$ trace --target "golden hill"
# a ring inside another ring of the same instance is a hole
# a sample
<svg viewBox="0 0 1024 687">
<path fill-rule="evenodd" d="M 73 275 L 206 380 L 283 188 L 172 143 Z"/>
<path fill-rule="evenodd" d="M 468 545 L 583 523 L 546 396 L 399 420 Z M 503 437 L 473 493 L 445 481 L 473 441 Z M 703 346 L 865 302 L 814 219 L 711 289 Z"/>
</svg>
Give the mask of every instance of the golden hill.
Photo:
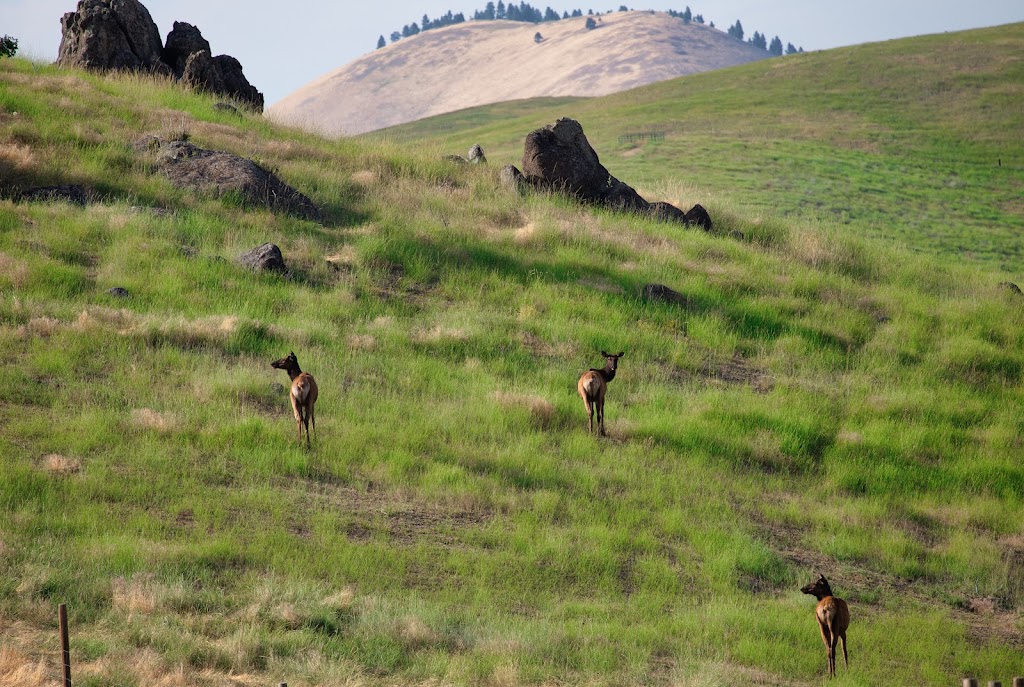
<svg viewBox="0 0 1024 687">
<path fill-rule="evenodd" d="M 667 14 L 637 11 L 600 15 L 597 30 L 585 30 L 586 16 L 539 24 L 504 21 L 474 21 L 425 32 L 374 51 L 306 85 L 270 107 L 267 114 L 274 119 L 331 135 L 353 135 L 482 104 L 548 96 L 600 96 L 679 76 L 726 67 L 765 58 L 768 54 L 706 25 L 688 24 Z M 544 38 L 539 44 L 533 38 L 538 31 Z"/>
</svg>

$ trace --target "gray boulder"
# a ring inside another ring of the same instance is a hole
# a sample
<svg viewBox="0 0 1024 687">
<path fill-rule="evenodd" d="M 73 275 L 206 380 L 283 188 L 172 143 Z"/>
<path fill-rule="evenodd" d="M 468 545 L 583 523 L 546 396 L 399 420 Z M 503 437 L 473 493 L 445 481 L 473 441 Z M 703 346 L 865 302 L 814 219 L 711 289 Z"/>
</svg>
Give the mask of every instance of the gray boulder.
<svg viewBox="0 0 1024 687">
<path fill-rule="evenodd" d="M 271 243 L 265 243 L 239 256 L 237 261 L 244 266 L 255 272 L 268 271 L 286 275 L 287 269 L 282 254 L 278 246 Z"/>
<path fill-rule="evenodd" d="M 509 189 L 521 192 L 525 189 L 526 183 L 523 175 L 518 168 L 513 165 L 505 165 L 499 172 L 499 181 L 502 186 Z"/>
<path fill-rule="evenodd" d="M 74 66 L 97 70 L 148 70 L 166 74 L 169 70 L 161 60 L 162 47 L 159 32 L 148 11 L 138 0 L 79 0 L 76 11 L 67 13 L 61 18 L 62 37 L 58 52 L 57 65 Z"/>
<path fill-rule="evenodd" d="M 479 144 L 475 144 L 469 149 L 467 158 L 470 163 L 479 164 L 486 164 L 487 162 L 486 158 L 482 150 L 482 148 Z"/>
<path fill-rule="evenodd" d="M 315 221 L 321 221 L 321 212 L 310 199 L 252 161 L 227 152 L 205 150 L 185 141 L 172 141 L 161 145 L 156 156 L 156 168 L 177 187 L 218 196 L 235 192 L 249 203 Z"/>
</svg>

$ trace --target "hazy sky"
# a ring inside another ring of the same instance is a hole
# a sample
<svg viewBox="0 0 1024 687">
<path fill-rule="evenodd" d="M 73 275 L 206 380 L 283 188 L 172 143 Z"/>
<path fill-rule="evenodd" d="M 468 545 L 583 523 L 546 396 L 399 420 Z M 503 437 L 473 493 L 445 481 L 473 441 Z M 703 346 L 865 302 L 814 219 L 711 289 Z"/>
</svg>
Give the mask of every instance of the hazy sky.
<svg viewBox="0 0 1024 687">
<path fill-rule="evenodd" d="M 316 0 L 143 0 L 165 38 L 176 19 L 198 26 L 216 54 L 230 54 L 239 59 L 250 82 L 264 92 L 268 106 L 313 79 L 375 48 L 378 38 L 415 21 L 419 23 L 424 13 L 433 19 L 449 10 L 470 15 L 487 0 L 400 0 L 359 3 Z M 1024 21 L 1024 0 L 795 0 L 703 0 L 653 1 L 642 4 L 624 2 L 633 9 L 682 10 L 687 5 L 723 30 L 739 19 L 748 36 L 756 31 L 809 50 Z M 77 6 L 76 0 L 0 0 L 0 33 L 19 38 L 20 54 L 39 59 L 54 60 L 60 40 L 60 17 Z M 541 9 L 549 5 L 560 13 L 576 9 L 602 11 L 617 9 L 625 0 L 596 3 L 592 0 L 530 0 L 530 4 Z"/>
</svg>

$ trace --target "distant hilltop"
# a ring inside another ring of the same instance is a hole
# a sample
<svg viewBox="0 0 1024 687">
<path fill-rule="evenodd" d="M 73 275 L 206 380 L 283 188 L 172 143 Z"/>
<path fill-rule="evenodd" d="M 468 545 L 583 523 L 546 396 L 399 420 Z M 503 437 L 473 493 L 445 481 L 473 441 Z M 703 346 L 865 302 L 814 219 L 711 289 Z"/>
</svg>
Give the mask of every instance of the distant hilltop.
<svg viewBox="0 0 1024 687">
<path fill-rule="evenodd" d="M 647 11 L 624 11 L 607 14 L 577 16 L 539 24 L 510 21 L 469 21 L 424 31 L 371 52 L 298 89 L 268 109 L 268 115 L 276 120 L 330 135 L 354 135 L 478 105 L 539 97 L 573 96 L 588 97 L 606 95 L 666 79 L 722 68 L 771 57 L 764 48 L 702 23 L 683 21 L 667 13 Z"/>
</svg>

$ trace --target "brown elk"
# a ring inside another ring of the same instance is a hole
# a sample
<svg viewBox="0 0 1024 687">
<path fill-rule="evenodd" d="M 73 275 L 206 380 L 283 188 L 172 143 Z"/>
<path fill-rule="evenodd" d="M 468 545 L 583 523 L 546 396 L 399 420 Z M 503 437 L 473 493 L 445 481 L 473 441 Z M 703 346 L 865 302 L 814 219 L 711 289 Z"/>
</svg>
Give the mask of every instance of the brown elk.
<svg viewBox="0 0 1024 687">
<path fill-rule="evenodd" d="M 578 381 L 577 390 L 584 402 L 589 419 L 589 430 L 592 434 L 594 430 L 594 415 L 596 409 L 598 424 L 598 429 L 601 436 L 605 436 L 604 413 L 604 405 L 607 386 L 614 378 L 616 374 L 618 359 L 624 356 L 624 351 L 613 355 L 602 351 L 601 355 L 605 358 L 605 365 L 604 369 L 593 368 L 584 373 Z"/>
<path fill-rule="evenodd" d="M 313 377 L 308 373 L 301 371 L 294 352 L 290 352 L 288 356 L 271 363 L 273 368 L 286 370 L 291 380 L 290 400 L 297 426 L 298 440 L 301 443 L 303 425 L 305 425 L 307 446 L 311 446 L 309 434 L 311 423 L 315 434 L 315 419 L 314 406 L 318 396 L 318 387 Z"/>
<path fill-rule="evenodd" d="M 846 643 L 846 634 L 850 621 L 850 614 L 846 602 L 834 596 L 828 582 L 822 574 L 818 580 L 803 587 L 801 592 L 814 596 L 818 601 L 815 611 L 822 639 L 826 647 L 828 662 L 829 677 L 835 677 L 836 652 L 837 641 L 841 638 L 845 665 L 849 668 Z"/>
</svg>

